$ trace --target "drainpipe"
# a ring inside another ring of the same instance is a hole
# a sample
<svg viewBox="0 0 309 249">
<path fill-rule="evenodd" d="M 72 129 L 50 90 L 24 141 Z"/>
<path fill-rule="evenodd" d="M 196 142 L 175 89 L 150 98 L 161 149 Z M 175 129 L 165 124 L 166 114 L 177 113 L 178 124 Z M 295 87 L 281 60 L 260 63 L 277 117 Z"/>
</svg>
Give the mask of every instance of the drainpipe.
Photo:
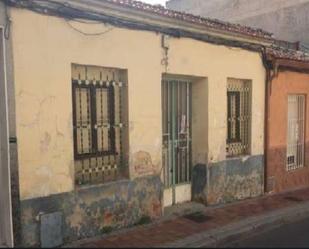
<svg viewBox="0 0 309 249">
<path fill-rule="evenodd" d="M 268 161 L 267 163 L 269 148 L 269 115 L 271 90 L 272 86 L 272 81 L 277 74 L 278 72 L 278 66 L 275 60 L 275 58 L 273 58 L 271 62 L 267 59 L 266 47 L 263 47 L 262 52 L 263 63 L 266 70 L 265 91 L 265 108 L 264 129 L 264 193 L 271 193 L 271 189 L 269 192 L 268 185 L 268 174 L 267 176 Z M 275 72 L 272 75 L 272 71 L 273 67 Z"/>
<path fill-rule="evenodd" d="M 268 141 L 269 113 L 269 108 L 270 88 L 269 90 L 271 83 L 271 75 L 270 77 L 271 68 L 267 60 L 266 53 L 266 49 L 264 46 L 262 49 L 262 58 L 264 66 L 266 70 L 265 89 L 265 99 L 264 128 L 264 193 L 266 193 L 268 189 L 267 186 L 267 168 L 268 162 L 267 164 L 268 154 L 268 150 L 269 146 Z"/>
</svg>

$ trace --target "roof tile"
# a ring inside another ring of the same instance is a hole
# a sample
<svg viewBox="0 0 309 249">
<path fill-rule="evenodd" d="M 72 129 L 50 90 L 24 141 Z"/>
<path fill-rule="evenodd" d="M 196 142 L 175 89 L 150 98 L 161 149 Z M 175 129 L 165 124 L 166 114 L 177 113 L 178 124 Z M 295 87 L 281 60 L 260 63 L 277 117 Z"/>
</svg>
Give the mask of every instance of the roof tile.
<svg viewBox="0 0 309 249">
<path fill-rule="evenodd" d="M 291 49 L 286 49 L 281 47 L 277 47 L 277 46 L 275 47 L 267 48 L 266 51 L 268 55 L 278 59 L 285 59 L 297 61 L 308 62 L 309 64 L 309 54 L 304 52 Z"/>
<path fill-rule="evenodd" d="M 103 0 L 105 1 L 138 10 L 144 11 L 155 14 L 179 20 L 197 24 L 203 25 L 207 27 L 216 29 L 230 32 L 234 32 L 255 37 L 267 39 L 272 39 L 273 37 L 272 33 L 270 33 L 261 29 L 257 29 L 237 24 L 233 24 L 226 22 L 220 21 L 216 19 L 211 19 L 182 12 L 171 10 L 164 7 L 160 5 L 153 5 L 133 0 Z"/>
</svg>

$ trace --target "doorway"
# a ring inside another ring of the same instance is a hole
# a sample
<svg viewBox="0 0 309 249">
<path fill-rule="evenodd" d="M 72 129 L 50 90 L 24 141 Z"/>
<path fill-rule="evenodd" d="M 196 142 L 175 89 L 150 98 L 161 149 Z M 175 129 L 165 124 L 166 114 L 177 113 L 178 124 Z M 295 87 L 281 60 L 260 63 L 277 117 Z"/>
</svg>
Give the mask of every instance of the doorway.
<svg viewBox="0 0 309 249">
<path fill-rule="evenodd" d="M 184 202 L 191 201 L 191 180 L 192 158 L 192 110 L 192 84 L 190 80 L 181 79 L 163 78 L 162 83 L 162 109 L 163 147 L 163 161 L 163 174 L 165 190 L 164 191 L 164 205 L 165 207 Z"/>
</svg>

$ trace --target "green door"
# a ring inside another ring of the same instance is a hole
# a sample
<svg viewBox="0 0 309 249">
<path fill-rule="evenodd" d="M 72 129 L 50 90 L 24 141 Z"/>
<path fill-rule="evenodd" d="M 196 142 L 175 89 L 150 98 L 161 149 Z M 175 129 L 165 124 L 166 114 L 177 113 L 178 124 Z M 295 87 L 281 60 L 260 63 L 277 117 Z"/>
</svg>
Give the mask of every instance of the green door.
<svg viewBox="0 0 309 249">
<path fill-rule="evenodd" d="M 163 162 L 165 193 L 165 206 L 172 205 L 177 203 L 191 200 L 191 161 L 192 157 L 191 148 L 191 137 L 192 133 L 191 126 L 191 82 L 187 80 L 175 79 L 162 79 L 162 101 L 163 141 Z"/>
</svg>

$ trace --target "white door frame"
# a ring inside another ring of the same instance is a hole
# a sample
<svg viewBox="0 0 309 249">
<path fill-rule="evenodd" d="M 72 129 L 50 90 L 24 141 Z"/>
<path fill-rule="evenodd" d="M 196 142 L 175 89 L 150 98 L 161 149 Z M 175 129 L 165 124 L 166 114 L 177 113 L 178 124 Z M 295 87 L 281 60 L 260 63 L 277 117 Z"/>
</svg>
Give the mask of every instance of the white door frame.
<svg viewBox="0 0 309 249">
<path fill-rule="evenodd" d="M 4 127 L 0 127 L 0 146 L 2 147 L 0 151 L 6 151 L 2 156 L 0 152 L 0 186 L 2 191 L 0 194 L 0 212 L 3 212 L 4 215 L 0 215 L 0 219 L 1 239 L 0 244 L 9 247 L 13 247 L 14 245 L 13 227 L 12 216 L 11 184 L 10 161 L 9 136 L 8 102 L 7 80 L 6 55 L 6 45 L 4 35 L 4 27 L 0 25 L 0 40 L 1 38 L 0 47 L 0 55 L 2 54 L 0 61 L 0 78 L 2 74 L 2 79 L 0 79 L 0 88 L 3 92 L 2 98 L 0 100 L 0 112 L 1 116 L 4 117 L 4 121 L 0 123 Z M 5 204 L 1 206 L 1 202 Z M 2 104 L 4 108 L 1 108 Z"/>
</svg>

